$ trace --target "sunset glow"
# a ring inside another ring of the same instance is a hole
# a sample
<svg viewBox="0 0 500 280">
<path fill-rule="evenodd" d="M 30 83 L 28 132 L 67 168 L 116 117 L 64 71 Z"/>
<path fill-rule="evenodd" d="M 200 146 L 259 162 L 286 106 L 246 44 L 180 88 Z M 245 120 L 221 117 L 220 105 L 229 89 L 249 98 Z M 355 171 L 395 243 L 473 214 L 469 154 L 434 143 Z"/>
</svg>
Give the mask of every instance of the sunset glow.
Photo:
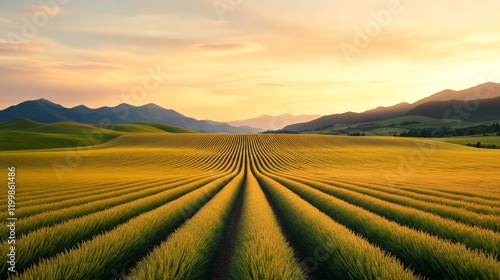
<svg viewBox="0 0 500 280">
<path fill-rule="evenodd" d="M 329 114 L 350 111 L 362 111 L 382 105 L 387 106 L 402 102 L 411 102 L 447 88 L 459 90 L 489 81 L 500 82 L 500 22 L 498 18 L 500 2 L 491 0 L 481 2 L 444 0 L 440 1 L 316 1 L 208 0 L 160 1 L 77 1 L 71 0 L 43 1 L 1 1 L 0 6 L 0 109 L 31 99 L 45 98 L 68 107 L 84 104 L 90 107 L 113 106 L 123 102 L 138 105 L 154 103 L 195 118 L 225 121 L 249 118 L 264 114 Z"/>
</svg>

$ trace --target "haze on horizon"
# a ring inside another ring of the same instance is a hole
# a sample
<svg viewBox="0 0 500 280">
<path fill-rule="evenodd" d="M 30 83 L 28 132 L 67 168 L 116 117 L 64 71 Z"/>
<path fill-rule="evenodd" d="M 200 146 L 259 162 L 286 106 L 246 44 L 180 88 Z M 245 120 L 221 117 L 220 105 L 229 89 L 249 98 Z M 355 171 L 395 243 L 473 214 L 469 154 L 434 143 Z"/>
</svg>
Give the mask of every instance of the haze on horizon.
<svg viewBox="0 0 500 280">
<path fill-rule="evenodd" d="M 226 121 L 250 118 L 265 114 L 329 114 L 350 111 L 362 111 L 382 105 L 387 106 L 402 102 L 412 102 L 446 88 L 461 90 L 489 81 L 500 82 L 500 22 L 498 18 L 500 2 L 491 0 L 481 2 L 444 0 L 439 2 L 402 0 L 350 1 L 319 1 L 315 4 L 302 0 L 283 1 L 241 0 L 128 1 L 23 0 L 0 2 L 0 109 L 28 100 L 44 98 L 68 107 L 84 104 L 90 107 L 113 106 L 124 102 L 136 105 L 153 103 L 199 119 Z"/>
</svg>

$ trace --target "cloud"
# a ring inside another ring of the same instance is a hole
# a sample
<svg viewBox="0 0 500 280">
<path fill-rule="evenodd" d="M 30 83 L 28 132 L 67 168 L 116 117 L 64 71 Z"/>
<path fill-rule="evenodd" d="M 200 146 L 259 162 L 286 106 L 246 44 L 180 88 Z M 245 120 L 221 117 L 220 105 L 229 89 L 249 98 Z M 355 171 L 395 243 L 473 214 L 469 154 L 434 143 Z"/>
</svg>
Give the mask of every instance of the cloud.
<svg viewBox="0 0 500 280">
<path fill-rule="evenodd" d="M 12 25 L 13 23 L 13 22 L 7 19 L 0 17 L 0 22 L 1 24 L 5 24 Z"/>
<path fill-rule="evenodd" d="M 490 71 L 487 66 L 500 65 L 500 37 L 496 34 L 500 26 L 496 16 L 500 2 L 488 1 L 487 6 L 465 1 L 459 5 L 453 0 L 444 0 L 432 5 L 405 1 L 405 9 L 354 55 L 351 64 L 347 62 L 339 47 L 342 42 L 353 44 L 358 29 L 364 30 L 367 23 L 373 20 L 372 10 L 377 13 L 387 5 L 387 0 L 341 2 L 336 0 L 313 5 L 305 1 L 247 1 L 224 14 L 226 21 L 220 21 L 213 7 L 213 0 L 158 1 L 147 0 L 116 6 L 119 0 L 105 1 L 72 1 L 71 9 L 66 10 L 45 4 L 51 1 L 30 1 L 41 5 L 23 6 L 7 0 L 0 4 L 0 35 L 20 31 L 23 23 L 18 13 L 30 20 L 65 13 L 69 15 L 58 18 L 61 24 L 52 24 L 37 36 L 21 45 L 15 54 L 7 37 L 0 38 L 0 82 L 8 93 L 18 100 L 41 97 L 96 106 L 107 105 L 139 83 L 147 72 L 145 67 L 160 64 L 166 80 L 147 102 L 155 102 L 201 118 L 226 118 L 228 110 L 234 113 L 234 118 L 269 112 L 278 107 L 285 107 L 293 113 L 327 113 L 369 109 L 373 106 L 394 104 L 403 101 L 412 101 L 447 87 L 459 89 L 483 82 L 469 81 L 480 75 L 495 78 L 496 68 Z M 193 98 L 205 101 L 193 105 Z M 470 74 L 471 69 L 480 72 Z"/>
<path fill-rule="evenodd" d="M 0 57 L 4 56 L 7 57 L 15 57 L 41 53 L 45 49 L 49 46 L 44 42 L 40 41 L 28 41 L 17 43 L 12 42 L 5 40 L 0 39 Z"/>
<path fill-rule="evenodd" d="M 69 70 L 81 71 L 90 70 L 121 70 L 125 69 L 125 67 L 111 64 L 104 63 L 82 62 L 80 63 L 62 63 L 56 66 L 58 68 Z"/>
<path fill-rule="evenodd" d="M 5 55 L 11 55 L 16 52 L 15 51 L 12 45 L 9 41 L 0 39 L 0 56 Z"/>
<path fill-rule="evenodd" d="M 53 16 L 57 15 L 63 12 L 62 8 L 58 6 L 37 5 L 27 5 L 29 6 L 24 6 L 21 10 L 22 13 L 27 15 L 46 14 Z"/>
<path fill-rule="evenodd" d="M 392 31 L 371 39 L 371 43 L 365 48 L 360 49 L 360 53 L 352 56 L 354 61 L 364 61 L 369 60 L 374 61 L 390 59 L 404 60 L 413 63 L 431 63 L 448 62 L 451 60 L 464 60 L 473 58 L 495 56 L 500 48 L 500 40 L 486 35 L 482 36 L 477 35 L 469 36 L 467 31 L 444 34 L 420 34 L 416 32 L 410 34 L 404 31 Z"/>
<path fill-rule="evenodd" d="M 260 44 L 252 43 L 204 43 L 202 44 L 196 44 L 191 46 L 191 48 L 203 54 L 212 55 L 228 55 L 245 53 L 257 51 L 263 48 Z"/>
<path fill-rule="evenodd" d="M 155 48 L 160 49 L 181 47 L 193 42 L 189 40 L 178 36 L 170 35 L 161 35 L 133 34 L 107 33 L 95 32 L 97 33 L 80 33 L 83 35 L 87 35 L 92 36 L 98 39 L 102 42 L 110 44 L 134 46 L 136 47 L 153 49 Z"/>
</svg>

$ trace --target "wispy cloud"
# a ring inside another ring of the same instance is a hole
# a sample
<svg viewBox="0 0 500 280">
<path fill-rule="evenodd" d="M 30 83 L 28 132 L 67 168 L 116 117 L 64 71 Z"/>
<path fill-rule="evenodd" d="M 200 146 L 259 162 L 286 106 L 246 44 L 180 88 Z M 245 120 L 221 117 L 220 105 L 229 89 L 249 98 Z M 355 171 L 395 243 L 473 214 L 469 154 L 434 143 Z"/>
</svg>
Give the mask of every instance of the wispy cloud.
<svg viewBox="0 0 500 280">
<path fill-rule="evenodd" d="M 12 58 L 13 54 L 17 55 L 13 58 L 21 56 L 24 57 L 31 55 L 39 54 L 45 50 L 47 46 L 47 44 L 41 41 L 28 41 L 21 43 L 22 48 L 17 48 L 17 52 L 13 50 L 12 42 L 5 40 L 0 39 L 0 59 L 3 55 L 4 58 Z"/>
<path fill-rule="evenodd" d="M 59 6 L 55 6 L 55 5 L 51 6 L 45 5 L 29 5 L 21 8 L 21 12 L 26 15 L 45 14 L 53 16 L 56 15 L 63 13 L 63 9 Z"/>
<path fill-rule="evenodd" d="M 83 62 L 79 63 L 63 63 L 56 66 L 57 68 L 76 71 L 100 70 L 111 71 L 127 69 L 125 67 L 117 65 L 101 63 Z"/>
<path fill-rule="evenodd" d="M 5 24 L 12 25 L 13 23 L 13 22 L 5 18 L 1 17 L 0 18 L 0 24 Z"/>
<path fill-rule="evenodd" d="M 378 37 L 368 48 L 361 53 L 358 62 L 390 60 L 403 60 L 413 64 L 440 62 L 457 60 L 463 60 L 476 58 L 480 55 L 486 57 L 491 56 L 495 56 L 500 48 L 500 37 L 492 37 L 488 35 L 481 37 L 471 31 L 452 32 L 445 34 L 423 34 L 419 32 L 409 33 L 401 30 L 401 31 L 388 32 L 382 36 Z"/>
<path fill-rule="evenodd" d="M 164 82 L 147 100 L 200 118 L 227 119 L 227 111 L 236 118 L 246 118 L 284 108 L 291 113 L 335 113 L 349 110 L 359 111 L 381 105 L 390 105 L 405 101 L 412 101 L 445 88 L 461 89 L 498 77 L 493 66 L 500 65 L 500 43 L 498 13 L 500 1 L 484 0 L 481 5 L 468 1 L 444 0 L 431 4 L 418 1 L 406 1 L 403 12 L 396 17 L 348 64 L 339 48 L 341 42 L 353 42 L 358 30 L 366 27 L 375 13 L 387 7 L 389 0 L 357 1 L 322 1 L 312 4 L 306 1 L 246 1 L 225 16 L 225 21 L 220 21 L 210 0 L 159 1 L 153 0 L 131 1 L 70 1 L 64 8 L 48 5 L 22 5 L 30 1 L 0 1 L 0 81 L 3 93 L 0 108 L 30 98 L 43 97 L 72 105 L 83 103 L 97 107 L 107 105 L 142 81 L 147 66 L 159 64 L 167 75 Z M 32 23 L 36 15 L 59 16 L 24 43 L 17 53 L 12 51 L 8 33 L 22 34 L 23 30 L 31 31 L 26 19 Z M 197 104 L 191 100 L 204 100 Z"/>
<path fill-rule="evenodd" d="M 197 44 L 189 46 L 196 51 L 198 51 L 203 54 L 210 55 L 228 55 L 245 53 L 258 51 L 263 48 L 261 45 L 254 43 L 206 43 L 202 44 Z"/>
</svg>

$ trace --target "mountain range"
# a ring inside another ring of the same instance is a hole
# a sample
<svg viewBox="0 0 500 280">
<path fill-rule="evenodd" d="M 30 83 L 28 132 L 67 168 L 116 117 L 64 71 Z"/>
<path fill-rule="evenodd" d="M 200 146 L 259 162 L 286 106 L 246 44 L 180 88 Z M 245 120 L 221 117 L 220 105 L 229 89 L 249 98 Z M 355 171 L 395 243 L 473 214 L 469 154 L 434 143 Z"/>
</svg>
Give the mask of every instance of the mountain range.
<svg viewBox="0 0 500 280">
<path fill-rule="evenodd" d="M 349 112 L 338 114 L 327 115 L 311 121 L 289 125 L 282 129 L 292 131 L 318 131 L 330 128 L 336 125 L 346 125 L 380 121 L 405 116 L 421 116 L 435 118 L 460 118 L 472 122 L 477 121 L 500 120 L 500 84 L 489 82 L 465 90 L 457 91 L 448 89 L 437 93 L 411 104 L 407 103 L 402 103 L 387 107 L 380 107 L 360 113 Z M 464 112 L 460 112 L 456 106 L 461 107 Z"/>
<path fill-rule="evenodd" d="M 480 122 L 492 120 L 500 120 L 500 84 L 490 82 L 457 92 L 449 89 L 437 93 L 411 104 L 407 103 L 401 103 L 388 107 L 380 107 L 360 113 L 352 112 L 322 116 L 318 115 L 304 115 L 296 116 L 289 114 L 285 114 L 278 116 L 265 115 L 245 120 L 231 121 L 227 123 L 205 120 L 198 120 L 184 115 L 174 110 L 164 108 L 152 103 L 141 106 L 135 106 L 123 103 L 115 107 L 102 107 L 94 109 L 81 105 L 71 108 L 67 108 L 45 99 L 32 100 L 23 102 L 0 111 L 0 122 L 21 118 L 44 123 L 52 123 L 70 121 L 86 124 L 98 124 L 102 122 L 117 124 L 146 123 L 159 123 L 177 126 L 200 132 L 247 133 L 257 133 L 265 130 L 308 131 L 327 131 L 334 127 L 343 130 L 355 124 L 362 124 L 371 123 L 406 117 L 402 123 L 411 122 L 411 117 L 416 118 L 423 117 L 442 120 L 447 118 L 454 119 L 459 118 L 468 122 Z"/>
<path fill-rule="evenodd" d="M 10 120 L 16 118 L 25 118 L 33 121 L 45 123 L 53 123 L 65 121 L 72 121 L 87 124 L 98 124 L 102 122 L 117 124 L 124 124 L 150 122 L 160 123 L 183 127 L 189 129 L 200 132 L 248 133 L 255 133 L 261 131 L 261 129 L 244 126 L 235 127 L 225 123 L 203 120 L 198 120 L 183 115 L 171 109 L 166 109 L 155 104 L 149 104 L 141 106 L 135 106 L 127 104 L 121 104 L 115 107 L 104 107 L 93 109 L 81 105 L 71 108 L 66 108 L 60 105 L 44 99 L 39 99 L 23 102 L 0 111 L 0 122 Z"/>
</svg>

